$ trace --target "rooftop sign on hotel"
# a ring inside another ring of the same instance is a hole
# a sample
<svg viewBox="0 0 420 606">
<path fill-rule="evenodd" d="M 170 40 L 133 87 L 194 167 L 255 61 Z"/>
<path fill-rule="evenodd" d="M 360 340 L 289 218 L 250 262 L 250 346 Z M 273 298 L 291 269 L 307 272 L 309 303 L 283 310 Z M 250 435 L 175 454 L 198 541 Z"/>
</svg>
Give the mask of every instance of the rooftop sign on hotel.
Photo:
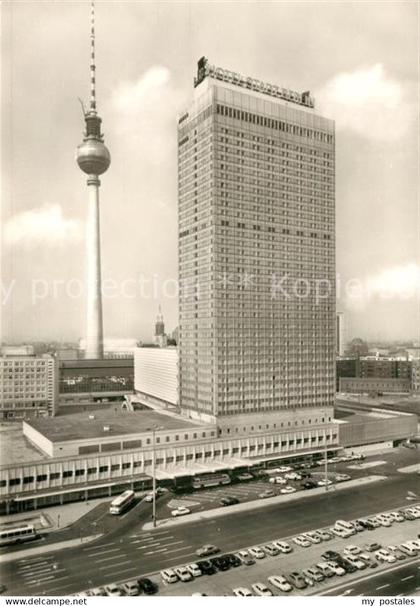
<svg viewBox="0 0 420 606">
<path fill-rule="evenodd" d="M 202 57 L 198 62 L 197 69 L 197 76 L 194 80 L 194 87 L 196 87 L 207 77 L 216 79 L 236 85 L 249 90 L 253 90 L 276 98 L 279 98 L 311 108 L 314 108 L 314 100 L 309 91 L 300 93 L 287 89 L 249 77 L 246 77 L 236 72 L 210 65 L 206 57 Z"/>
</svg>

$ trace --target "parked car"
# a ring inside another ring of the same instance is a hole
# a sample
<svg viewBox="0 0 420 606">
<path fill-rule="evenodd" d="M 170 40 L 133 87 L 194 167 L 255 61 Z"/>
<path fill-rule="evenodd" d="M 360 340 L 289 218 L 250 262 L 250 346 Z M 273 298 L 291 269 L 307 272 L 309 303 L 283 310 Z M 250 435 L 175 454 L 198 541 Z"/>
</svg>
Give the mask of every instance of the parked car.
<svg viewBox="0 0 420 606">
<path fill-rule="evenodd" d="M 327 562 L 327 564 L 334 573 L 338 576 L 342 576 L 346 574 L 345 568 L 339 565 L 336 561 L 332 560 L 331 560 Z"/>
<path fill-rule="evenodd" d="M 221 557 L 215 557 L 210 559 L 210 563 L 218 570 L 221 571 L 225 571 L 229 570 L 230 566 L 230 564 L 229 559 L 224 556 L 219 556 Z"/>
<path fill-rule="evenodd" d="M 307 583 L 304 578 L 302 574 L 300 572 L 294 571 L 296 572 L 292 572 L 286 577 L 290 584 L 292 585 L 298 589 L 303 589 L 307 587 Z"/>
<path fill-rule="evenodd" d="M 203 575 L 207 575 L 209 576 L 214 574 L 217 573 L 217 570 L 210 561 L 204 560 L 200 561 L 196 563 Z"/>
<path fill-rule="evenodd" d="M 333 560 L 337 559 L 341 555 L 337 552 L 332 550 L 328 550 L 321 555 L 322 559 L 326 561 Z"/>
<path fill-rule="evenodd" d="M 361 559 L 357 556 L 351 554 L 347 554 L 345 558 L 343 559 L 349 562 L 358 570 L 362 570 L 366 568 L 367 564 Z"/>
<path fill-rule="evenodd" d="M 127 596 L 135 596 L 139 595 L 139 587 L 137 582 L 135 581 L 128 581 L 122 584 L 122 588 Z"/>
<path fill-rule="evenodd" d="M 233 554 L 226 554 L 225 556 L 228 560 L 231 566 L 233 567 L 237 567 L 241 565 L 242 563 L 240 559 L 237 555 Z"/>
<path fill-rule="evenodd" d="M 192 580 L 192 575 L 187 568 L 187 567 L 183 566 L 185 567 L 178 567 L 174 569 L 174 571 L 177 575 L 181 582 L 188 582 Z"/>
<path fill-rule="evenodd" d="M 292 468 L 289 466 L 281 466 L 276 468 L 272 471 L 274 471 L 278 473 L 287 473 L 292 471 Z"/>
<path fill-rule="evenodd" d="M 272 556 L 276 556 L 280 553 L 279 550 L 274 544 L 270 543 L 269 544 L 263 545 L 261 547 L 264 552 L 268 555 Z"/>
<path fill-rule="evenodd" d="M 257 596 L 272 596 L 273 594 L 271 590 L 264 584 L 264 583 L 258 582 L 251 585 L 252 589 Z"/>
<path fill-rule="evenodd" d="M 264 551 L 260 547 L 256 546 L 254 547 L 252 547 L 248 548 L 248 551 L 251 556 L 257 559 L 262 559 L 267 556 L 266 555 Z"/>
<path fill-rule="evenodd" d="M 329 531 L 322 529 L 317 531 L 318 536 L 324 541 L 327 541 L 332 539 L 332 535 Z"/>
<path fill-rule="evenodd" d="M 349 545 L 344 548 L 344 554 L 347 555 L 357 555 L 361 553 L 362 551 L 363 550 L 359 547 L 355 545 Z"/>
<path fill-rule="evenodd" d="M 403 560 L 407 559 L 407 555 L 402 552 L 399 548 L 393 545 L 388 545 L 387 548 L 388 551 L 395 556 L 397 560 Z"/>
<path fill-rule="evenodd" d="M 286 577 L 277 575 L 272 576 L 268 577 L 268 582 L 276 588 L 284 592 L 289 592 L 293 589 L 291 584 L 287 581 Z"/>
<path fill-rule="evenodd" d="M 328 578 L 333 577 L 335 573 L 334 574 L 333 570 L 329 567 L 327 562 L 319 562 L 316 566 L 326 578 Z"/>
<path fill-rule="evenodd" d="M 234 589 L 233 590 L 233 594 L 234 596 L 243 597 L 250 597 L 254 595 L 248 588 L 243 587 L 239 587 Z"/>
<path fill-rule="evenodd" d="M 303 534 L 302 536 L 306 538 L 311 542 L 315 544 L 317 544 L 321 543 L 321 539 L 317 533 L 316 531 L 312 531 L 304 533 Z"/>
<path fill-rule="evenodd" d="M 148 578 L 142 578 L 138 579 L 138 582 L 139 588 L 144 594 L 148 595 L 152 595 L 158 592 L 158 585 L 154 582 Z"/>
<path fill-rule="evenodd" d="M 300 547 L 304 547 L 306 548 L 311 546 L 311 542 L 306 538 L 302 535 L 298 535 L 292 539 L 294 543 L 300 546 Z"/>
<path fill-rule="evenodd" d="M 286 486 L 280 489 L 280 493 L 283 494 L 290 494 L 296 492 L 296 488 L 293 487 L 289 485 Z"/>
<path fill-rule="evenodd" d="M 193 563 L 186 565 L 187 570 L 190 572 L 193 577 L 197 577 L 202 576 L 202 572 L 200 568 L 197 563 Z"/>
<path fill-rule="evenodd" d="M 315 582 L 322 582 L 325 578 L 324 574 L 319 570 L 318 570 L 314 567 L 303 570 L 303 574 L 308 578 Z"/>
<path fill-rule="evenodd" d="M 358 555 L 359 559 L 360 559 L 366 563 L 370 568 L 376 568 L 378 565 L 376 561 L 370 557 L 370 555 L 365 552 L 362 552 L 362 553 Z"/>
<path fill-rule="evenodd" d="M 375 543 L 366 544 L 364 547 L 365 550 L 369 552 L 374 552 L 382 548 L 382 547 L 379 543 L 373 542 Z"/>
<path fill-rule="evenodd" d="M 276 540 L 272 542 L 275 547 L 282 553 L 286 554 L 290 553 L 294 550 L 293 549 L 289 544 L 288 542 L 280 540 Z"/>
<path fill-rule="evenodd" d="M 245 472 L 237 475 L 236 478 L 241 481 L 248 481 L 253 479 L 253 477 L 251 473 Z"/>
<path fill-rule="evenodd" d="M 276 477 L 271 477 L 269 480 L 270 483 L 274 484 L 285 485 L 287 484 L 287 480 L 281 476 L 274 476 Z"/>
<path fill-rule="evenodd" d="M 242 564 L 247 565 L 247 566 L 255 564 L 255 559 L 251 556 L 249 552 L 245 550 L 242 550 L 236 553 L 237 557 L 241 560 Z"/>
<path fill-rule="evenodd" d="M 396 561 L 396 557 L 390 552 L 386 549 L 383 548 L 376 551 L 375 552 L 375 556 L 378 561 L 380 561 L 388 563 L 393 563 Z"/>
</svg>

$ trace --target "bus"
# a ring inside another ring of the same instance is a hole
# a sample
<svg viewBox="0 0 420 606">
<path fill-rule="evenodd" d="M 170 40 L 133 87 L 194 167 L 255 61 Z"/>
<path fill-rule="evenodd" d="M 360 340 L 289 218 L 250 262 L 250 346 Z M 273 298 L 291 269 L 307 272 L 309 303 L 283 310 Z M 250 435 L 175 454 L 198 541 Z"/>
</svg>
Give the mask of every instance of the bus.
<svg viewBox="0 0 420 606">
<path fill-rule="evenodd" d="M 17 527 L 12 527 L 5 529 L 0 529 L 0 546 L 15 544 L 36 539 L 38 535 L 33 525 L 29 524 L 24 524 Z"/>
<path fill-rule="evenodd" d="M 231 477 L 226 473 L 222 473 L 220 474 L 205 474 L 195 477 L 192 481 L 192 487 L 195 489 L 205 488 L 217 486 L 222 485 L 226 485 L 231 483 Z"/>
<path fill-rule="evenodd" d="M 131 490 L 127 490 L 113 500 L 110 505 L 109 513 L 113 515 L 118 515 L 125 511 L 133 502 L 135 497 L 135 492 Z"/>
</svg>

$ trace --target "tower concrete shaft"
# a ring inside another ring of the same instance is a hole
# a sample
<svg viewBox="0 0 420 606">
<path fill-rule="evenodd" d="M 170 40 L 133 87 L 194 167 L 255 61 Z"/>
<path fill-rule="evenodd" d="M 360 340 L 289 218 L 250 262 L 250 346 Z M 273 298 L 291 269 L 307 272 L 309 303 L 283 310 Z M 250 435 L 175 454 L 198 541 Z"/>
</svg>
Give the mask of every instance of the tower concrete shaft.
<svg viewBox="0 0 420 606">
<path fill-rule="evenodd" d="M 86 283 L 87 308 L 86 327 L 86 341 L 85 358 L 90 359 L 97 359 L 103 357 L 103 328 L 101 274 L 100 235 L 100 224 L 99 193 L 100 181 L 94 174 L 87 179 L 88 189 L 88 202 L 86 232 L 86 254 L 87 260 Z"/>
</svg>

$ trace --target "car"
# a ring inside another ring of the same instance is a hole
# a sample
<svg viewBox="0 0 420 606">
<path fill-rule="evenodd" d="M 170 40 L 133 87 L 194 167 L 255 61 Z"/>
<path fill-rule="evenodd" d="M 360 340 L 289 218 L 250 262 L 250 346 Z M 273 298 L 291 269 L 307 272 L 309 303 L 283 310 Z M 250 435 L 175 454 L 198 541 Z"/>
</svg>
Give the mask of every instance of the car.
<svg viewBox="0 0 420 606">
<path fill-rule="evenodd" d="M 336 474 L 335 479 L 336 482 L 340 482 L 347 481 L 351 479 L 351 476 L 347 474 Z"/>
<path fill-rule="evenodd" d="M 366 544 L 364 547 L 365 550 L 369 552 L 374 552 L 382 548 L 382 547 L 379 543 L 373 542 L 375 543 Z"/>
<path fill-rule="evenodd" d="M 209 576 L 214 574 L 217 573 L 217 570 L 210 561 L 204 560 L 196 562 L 196 563 L 203 575 L 207 575 Z"/>
<path fill-rule="evenodd" d="M 264 583 L 258 582 L 251 585 L 252 589 L 257 596 L 272 596 L 273 594 L 271 590 L 264 584 Z"/>
<path fill-rule="evenodd" d="M 399 513 L 403 516 L 405 520 L 407 520 L 411 521 L 416 519 L 414 515 L 408 511 L 406 510 L 399 510 Z"/>
<path fill-rule="evenodd" d="M 230 566 L 229 559 L 224 556 L 218 556 L 220 557 L 215 557 L 210 559 L 210 563 L 219 571 L 225 571 L 229 570 Z"/>
<path fill-rule="evenodd" d="M 286 578 L 290 583 L 292 585 L 296 588 L 299 589 L 303 589 L 307 587 L 307 583 L 303 576 L 300 572 L 295 571 L 288 574 Z"/>
<path fill-rule="evenodd" d="M 90 591 L 91 595 L 92 596 L 99 597 L 103 597 L 107 595 L 104 588 L 102 587 L 96 587 L 98 588 L 94 588 Z"/>
<path fill-rule="evenodd" d="M 241 565 L 242 563 L 238 556 L 237 556 L 234 554 L 227 554 L 226 553 L 225 558 L 227 558 L 229 562 L 232 567 L 237 567 Z"/>
<path fill-rule="evenodd" d="M 268 489 L 259 494 L 258 497 L 262 499 L 276 496 L 276 493 L 272 490 L 270 490 Z"/>
<path fill-rule="evenodd" d="M 362 549 L 359 547 L 355 545 L 349 545 L 344 548 L 344 554 L 347 555 L 357 555 L 361 553 L 362 553 Z"/>
<path fill-rule="evenodd" d="M 290 494 L 296 492 L 296 488 L 288 485 L 283 488 L 280 489 L 280 493 L 283 494 Z"/>
<path fill-rule="evenodd" d="M 248 551 L 251 556 L 257 559 L 261 559 L 265 557 L 266 555 L 265 553 L 260 547 L 256 546 L 254 547 L 252 547 L 248 548 Z"/>
<path fill-rule="evenodd" d="M 415 507 L 411 507 L 406 509 L 406 511 L 412 515 L 413 517 L 414 515 L 414 519 L 416 519 L 420 518 L 420 510 L 419 510 Z"/>
<path fill-rule="evenodd" d="M 378 514 L 375 518 L 380 524 L 380 525 L 385 527 L 389 527 L 393 524 L 392 523 L 388 517 L 383 514 Z"/>
<path fill-rule="evenodd" d="M 305 571 L 302 571 L 302 574 L 303 578 L 307 584 L 307 586 L 313 587 L 315 585 L 315 581 L 310 577 L 306 576 Z"/>
<path fill-rule="evenodd" d="M 374 529 L 378 528 L 382 525 L 380 521 L 374 516 L 367 519 L 369 523 L 373 526 Z"/>
<path fill-rule="evenodd" d="M 138 580 L 138 584 L 140 591 L 147 595 L 152 595 L 158 592 L 158 587 L 157 583 L 154 582 L 148 578 L 144 577 L 139 579 Z"/>
<path fill-rule="evenodd" d="M 233 594 L 234 596 L 243 597 L 249 597 L 253 596 L 253 593 L 247 588 L 243 587 L 240 587 L 233 589 Z"/>
<path fill-rule="evenodd" d="M 320 544 L 322 539 L 319 536 L 316 531 L 311 531 L 302 534 L 303 537 L 308 539 L 310 541 L 315 544 Z"/>
<path fill-rule="evenodd" d="M 276 540 L 271 543 L 282 553 L 287 554 L 292 552 L 293 548 L 285 541 L 280 540 Z"/>
<path fill-rule="evenodd" d="M 417 549 L 413 546 L 408 541 L 399 545 L 399 549 L 405 554 L 408 556 L 412 557 L 417 555 Z"/>
<path fill-rule="evenodd" d="M 319 570 L 318 570 L 314 567 L 303 570 L 303 574 L 308 578 L 315 582 L 322 582 L 325 578 L 324 574 Z"/>
<path fill-rule="evenodd" d="M 323 577 L 329 578 L 333 577 L 335 573 L 334 574 L 333 570 L 329 567 L 327 562 L 320 562 L 316 564 L 316 568 L 320 570 L 320 572 L 325 576 Z"/>
<path fill-rule="evenodd" d="M 332 481 L 328 479 L 322 479 L 318 481 L 317 480 L 317 485 L 320 487 L 324 486 L 328 486 L 332 484 Z"/>
<path fill-rule="evenodd" d="M 123 596 L 124 594 L 121 587 L 114 583 L 107 585 L 104 588 L 107 596 Z"/>
<path fill-rule="evenodd" d="M 247 472 L 245 472 L 237 475 L 236 478 L 241 481 L 248 481 L 253 479 L 253 475 Z"/>
<path fill-rule="evenodd" d="M 346 529 L 338 527 L 333 527 L 332 529 L 331 527 L 331 532 L 338 537 L 343 538 L 348 538 L 354 534 L 350 531 Z"/>
<path fill-rule="evenodd" d="M 303 488 L 308 490 L 309 489 L 315 488 L 317 486 L 317 482 L 313 480 L 308 480 L 304 482 L 301 485 Z"/>
<path fill-rule="evenodd" d="M 306 547 L 304 548 L 310 547 L 312 543 L 306 538 L 302 535 L 298 535 L 292 539 L 294 543 L 300 546 L 301 547 Z"/>
<path fill-rule="evenodd" d="M 277 575 L 272 576 L 268 577 L 268 582 L 276 588 L 284 592 L 289 592 L 293 589 L 291 584 L 287 581 L 286 577 Z"/>
<path fill-rule="evenodd" d="M 220 504 L 223 506 L 228 506 L 237 504 L 240 502 L 238 498 L 232 496 L 229 496 L 225 497 L 220 500 Z"/>
<path fill-rule="evenodd" d="M 365 519 L 359 519 L 355 521 L 364 529 L 367 530 L 374 530 L 374 526 L 369 520 Z"/>
<path fill-rule="evenodd" d="M 420 540 L 410 540 L 405 543 L 407 543 L 412 546 L 412 547 L 418 551 L 420 551 Z"/>
<path fill-rule="evenodd" d="M 328 541 L 332 539 L 332 535 L 329 531 L 322 529 L 317 531 L 316 531 L 318 535 L 321 539 L 323 541 Z"/>
<path fill-rule="evenodd" d="M 407 559 L 407 555 L 402 552 L 399 548 L 393 545 L 388 545 L 386 548 L 391 554 L 395 556 L 397 560 L 403 560 Z"/>
<path fill-rule="evenodd" d="M 210 544 L 205 544 L 207 545 L 204 545 L 200 548 L 196 550 L 196 554 L 200 557 L 203 557 L 215 554 L 220 552 L 220 548 L 214 545 Z"/>
<path fill-rule="evenodd" d="M 236 556 L 239 558 L 242 563 L 243 564 L 248 566 L 251 565 L 255 564 L 255 559 L 251 556 L 249 552 L 245 550 L 240 550 L 242 551 L 237 552 Z"/>
<path fill-rule="evenodd" d="M 328 550 L 321 555 L 322 559 L 326 561 L 333 560 L 334 560 L 340 557 L 340 554 L 337 552 L 332 550 Z"/>
<path fill-rule="evenodd" d="M 186 507 L 182 506 L 180 506 L 172 510 L 171 514 L 174 518 L 175 517 L 186 515 L 191 513 L 191 510 Z"/>
<path fill-rule="evenodd" d="M 356 531 L 357 532 L 362 532 L 366 529 L 365 528 L 364 526 L 360 524 L 358 520 L 356 520 L 352 522 L 353 527 Z"/>
<path fill-rule="evenodd" d="M 137 582 L 135 581 L 128 581 L 122 584 L 122 588 L 127 596 L 135 596 L 139 595 L 139 587 Z"/>
<path fill-rule="evenodd" d="M 379 565 L 378 564 L 375 560 L 370 557 L 370 555 L 365 552 L 362 552 L 362 553 L 358 555 L 358 558 L 363 561 L 371 568 L 375 568 Z"/>
<path fill-rule="evenodd" d="M 152 502 L 153 500 L 153 490 L 144 497 L 144 501 L 148 502 Z M 163 488 L 158 487 L 155 492 L 156 498 L 157 498 L 165 492 L 167 491 Z"/>
<path fill-rule="evenodd" d="M 336 561 L 332 560 L 330 560 L 327 564 L 334 573 L 338 576 L 344 576 L 346 573 L 345 568 L 339 565 Z"/>
<path fill-rule="evenodd" d="M 380 561 L 388 563 L 393 563 L 396 561 L 396 557 L 386 549 L 382 548 L 378 550 L 374 552 L 374 554 L 377 560 Z"/>
<path fill-rule="evenodd" d="M 287 480 L 284 478 L 280 476 L 274 476 L 276 477 L 271 477 L 269 480 L 270 483 L 274 484 L 285 485 L 287 484 Z"/>
<path fill-rule="evenodd" d="M 340 567 L 344 569 L 346 573 L 353 573 L 357 571 L 358 569 L 355 565 L 346 558 L 341 557 L 336 560 L 336 562 Z"/>
<path fill-rule="evenodd" d="M 270 543 L 269 544 L 263 545 L 261 547 L 264 552 L 268 555 L 272 556 L 276 556 L 280 554 L 279 550 L 274 544 Z"/>
<path fill-rule="evenodd" d="M 160 574 L 163 581 L 171 584 L 176 582 L 180 579 L 179 578 L 175 571 L 171 569 L 165 569 L 167 570 L 162 570 Z"/>
<path fill-rule="evenodd" d="M 344 560 L 351 563 L 357 570 L 364 570 L 367 566 L 367 564 L 357 556 L 351 554 L 347 554 Z"/>
<path fill-rule="evenodd" d="M 202 576 L 203 573 L 197 563 L 193 563 L 186 565 L 186 567 L 187 569 L 193 577 L 197 577 Z"/>
<path fill-rule="evenodd" d="M 274 469 L 272 470 L 278 473 L 284 473 L 293 472 L 292 467 L 288 466 L 281 466 Z"/>
<path fill-rule="evenodd" d="M 174 569 L 174 570 L 181 582 L 187 582 L 191 581 L 193 577 L 189 570 L 188 570 L 186 566 L 181 566 L 183 567 L 178 567 Z"/>
<path fill-rule="evenodd" d="M 404 522 L 405 520 L 404 516 L 399 512 L 397 511 L 391 511 L 390 513 L 389 511 L 389 516 L 391 516 L 394 521 L 399 522 Z"/>
<path fill-rule="evenodd" d="M 286 480 L 293 480 L 297 481 L 302 479 L 302 477 L 301 475 L 297 473 L 292 471 L 285 474 L 285 476 L 284 476 Z"/>
</svg>

